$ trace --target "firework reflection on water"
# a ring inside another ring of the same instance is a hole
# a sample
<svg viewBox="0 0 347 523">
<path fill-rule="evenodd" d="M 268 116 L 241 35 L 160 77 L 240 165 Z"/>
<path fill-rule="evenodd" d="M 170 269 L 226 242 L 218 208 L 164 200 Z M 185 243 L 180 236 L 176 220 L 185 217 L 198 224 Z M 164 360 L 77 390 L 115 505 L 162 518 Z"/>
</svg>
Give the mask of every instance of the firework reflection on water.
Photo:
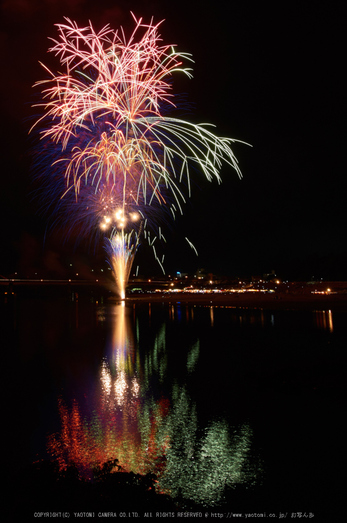
<svg viewBox="0 0 347 523">
<path fill-rule="evenodd" d="M 156 491 L 175 497 L 180 495 L 188 500 L 209 505 L 217 503 L 222 499 L 225 487 L 255 482 L 256 472 L 249 462 L 249 454 L 252 442 L 252 431 L 247 424 L 231 429 L 225 419 L 211 419 L 205 428 L 200 425 L 195 403 L 191 398 L 186 387 L 174 381 L 168 391 L 165 385 L 168 369 L 166 323 L 158 326 L 152 345 L 140 355 L 139 344 L 142 335 L 140 329 L 133 326 L 132 310 L 123 302 L 112 307 L 112 336 L 100 365 L 96 386 L 89 388 L 95 392 L 87 396 L 85 406 L 73 399 L 69 408 L 60 398 L 59 409 L 62 429 L 48 438 L 48 449 L 57 461 L 62 472 L 72 465 L 78 469 L 82 479 L 91 480 L 95 470 L 100 469 L 105 462 L 116 460 L 123 471 L 139 474 L 156 474 Z M 186 371 L 191 375 L 196 367 L 199 357 L 199 339 L 189 349 L 186 358 Z"/>
</svg>

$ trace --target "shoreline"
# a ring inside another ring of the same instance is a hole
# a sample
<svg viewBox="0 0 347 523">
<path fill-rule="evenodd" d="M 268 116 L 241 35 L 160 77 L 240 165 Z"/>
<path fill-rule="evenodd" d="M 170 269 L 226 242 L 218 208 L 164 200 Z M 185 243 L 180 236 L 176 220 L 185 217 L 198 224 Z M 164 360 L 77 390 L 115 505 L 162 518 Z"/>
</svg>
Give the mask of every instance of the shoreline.
<svg viewBox="0 0 347 523">
<path fill-rule="evenodd" d="M 299 282 L 293 282 L 286 286 L 274 287 L 269 285 L 265 291 L 236 289 L 233 293 L 226 289 L 221 292 L 195 292 L 159 290 L 155 290 L 154 283 L 152 289 L 148 288 L 136 293 L 128 289 L 125 300 L 126 303 L 176 303 L 199 306 L 220 306 L 238 308 L 278 310 L 305 310 L 336 311 L 347 312 L 347 282 L 319 282 L 314 286 L 315 292 L 310 284 Z M 31 281 L 25 280 L 0 280 L 0 288 L 4 303 L 11 302 L 17 298 L 30 296 L 57 299 L 61 297 L 88 298 L 96 299 L 100 294 L 107 302 L 118 302 L 122 301 L 115 293 L 113 283 L 108 281 L 77 280 L 68 282 L 61 280 L 56 281 L 52 280 Z M 329 292 L 325 292 L 328 287 Z"/>
<path fill-rule="evenodd" d="M 276 293 L 270 294 L 266 293 L 256 294 L 251 293 L 205 294 L 196 294 L 180 292 L 168 294 L 156 293 L 149 293 L 129 295 L 125 298 L 125 303 L 176 303 L 203 306 L 222 306 L 236 308 L 264 309 L 301 310 L 323 310 L 342 311 L 347 312 L 347 294 L 333 294 L 329 295 L 307 294 Z M 121 301 L 116 297 L 109 297 L 109 301 Z"/>
</svg>

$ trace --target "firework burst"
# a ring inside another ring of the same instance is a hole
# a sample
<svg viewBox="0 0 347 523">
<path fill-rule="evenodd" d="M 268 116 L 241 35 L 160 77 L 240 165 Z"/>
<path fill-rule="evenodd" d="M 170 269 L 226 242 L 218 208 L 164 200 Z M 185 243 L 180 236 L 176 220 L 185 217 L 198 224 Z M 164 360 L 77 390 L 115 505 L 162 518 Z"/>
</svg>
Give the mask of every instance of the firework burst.
<svg viewBox="0 0 347 523">
<path fill-rule="evenodd" d="M 192 61 L 190 54 L 177 52 L 175 46 L 162 44 L 158 30 L 160 24 L 145 24 L 133 16 L 136 28 L 127 40 L 122 29 L 115 32 L 106 26 L 97 34 L 91 25 L 80 29 L 76 23 L 66 18 L 66 24 L 57 24 L 59 37 L 49 51 L 57 55 L 65 72 L 56 74 L 44 67 L 51 78 L 36 83 L 42 90 L 42 101 L 38 104 L 45 112 L 35 125 L 45 124 L 40 137 L 60 146 L 60 158 L 51 164 L 59 167 L 65 186 L 60 197 L 68 203 L 61 208 L 67 209 L 72 199 L 76 203 L 80 219 L 84 219 L 88 230 L 97 225 L 100 231 L 108 231 L 106 246 L 118 286 L 118 292 L 122 297 L 141 235 L 148 239 L 147 227 L 159 227 L 161 217 L 169 211 L 174 217 L 177 212 L 183 213 L 183 206 L 191 191 L 191 170 L 199 170 L 210 182 L 214 179 L 220 182 L 220 171 L 223 161 L 242 176 L 230 145 L 236 140 L 217 137 L 208 124 L 197 125 L 181 119 L 166 116 L 164 108 L 174 107 L 171 76 L 179 71 L 191 78 L 191 69 L 182 66 L 182 60 Z"/>
</svg>

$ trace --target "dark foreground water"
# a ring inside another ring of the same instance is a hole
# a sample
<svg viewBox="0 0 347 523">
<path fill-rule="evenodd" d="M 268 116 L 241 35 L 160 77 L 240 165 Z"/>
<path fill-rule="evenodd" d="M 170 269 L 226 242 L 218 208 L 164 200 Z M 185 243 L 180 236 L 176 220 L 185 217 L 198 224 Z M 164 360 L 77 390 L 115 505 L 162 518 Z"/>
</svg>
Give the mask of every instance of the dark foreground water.
<svg viewBox="0 0 347 523">
<path fill-rule="evenodd" d="M 91 295 L 77 297 L 73 295 L 53 298 L 13 298 L 1 302 L 1 332 L 3 399 L 2 424 L 5 441 L 3 449 L 4 476 L 7 484 L 6 521 L 26 521 L 51 518 L 90 519 L 90 512 L 98 521 L 107 515 L 112 519 L 163 513 L 168 517 L 182 517 L 190 511 L 195 519 L 205 518 L 205 513 L 250 520 L 309 519 L 313 521 L 343 521 L 345 510 L 341 503 L 345 496 L 345 394 L 346 313 L 326 311 L 271 311 L 176 304 L 111 303 Z"/>
</svg>

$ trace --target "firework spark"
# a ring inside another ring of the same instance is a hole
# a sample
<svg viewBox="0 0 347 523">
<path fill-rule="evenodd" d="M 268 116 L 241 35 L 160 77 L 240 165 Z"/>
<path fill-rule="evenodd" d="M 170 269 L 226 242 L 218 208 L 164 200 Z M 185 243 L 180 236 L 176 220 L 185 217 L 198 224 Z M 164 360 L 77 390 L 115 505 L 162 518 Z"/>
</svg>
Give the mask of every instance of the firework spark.
<svg viewBox="0 0 347 523">
<path fill-rule="evenodd" d="M 123 298 L 132 263 L 142 234 L 146 238 L 146 227 L 159 227 L 161 217 L 169 211 L 174 218 L 177 212 L 182 213 L 185 200 L 191 196 L 191 170 L 201 171 L 208 181 L 221 181 L 219 173 L 223 162 L 232 167 L 241 178 L 241 173 L 231 147 L 233 139 L 216 137 L 208 124 L 195 124 L 165 115 L 168 107 L 174 108 L 171 79 L 174 72 L 181 72 L 191 78 L 191 69 L 182 65 L 183 60 L 192 61 L 190 54 L 177 52 L 175 46 L 162 44 L 158 30 L 160 24 L 145 24 L 133 16 L 136 28 L 127 40 L 122 29 L 115 32 L 107 25 L 96 34 L 91 24 L 80 29 L 75 22 L 66 18 L 66 24 L 57 24 L 59 37 L 49 51 L 57 55 L 65 72 L 55 74 L 43 65 L 51 78 L 36 83 L 42 90 L 42 102 L 37 105 L 45 110 L 35 125 L 45 124 L 41 134 L 42 138 L 60 146 L 60 158 L 53 163 L 60 168 L 66 186 L 60 198 L 76 202 L 86 223 L 97 223 L 100 231 L 108 231 L 107 248 L 118 286 L 118 291 Z"/>
<path fill-rule="evenodd" d="M 123 301 L 125 298 L 125 290 L 127 282 L 129 278 L 130 272 L 139 242 L 139 234 L 132 231 L 128 234 L 124 232 L 124 228 L 120 230 L 114 228 L 107 244 L 106 249 L 109 253 L 110 264 L 113 270 L 116 283 L 118 294 Z"/>
</svg>

